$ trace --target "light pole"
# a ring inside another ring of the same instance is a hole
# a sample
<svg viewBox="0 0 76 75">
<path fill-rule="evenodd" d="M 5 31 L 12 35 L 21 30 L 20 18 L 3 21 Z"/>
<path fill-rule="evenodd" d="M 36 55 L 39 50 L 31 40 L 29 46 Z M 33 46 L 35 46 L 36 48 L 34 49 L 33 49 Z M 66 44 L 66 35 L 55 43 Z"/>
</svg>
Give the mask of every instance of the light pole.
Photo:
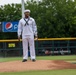
<svg viewBox="0 0 76 75">
<path fill-rule="evenodd" d="M 25 9 L 24 4 L 24 0 L 22 0 L 22 19 L 24 16 L 24 11 Z"/>
</svg>

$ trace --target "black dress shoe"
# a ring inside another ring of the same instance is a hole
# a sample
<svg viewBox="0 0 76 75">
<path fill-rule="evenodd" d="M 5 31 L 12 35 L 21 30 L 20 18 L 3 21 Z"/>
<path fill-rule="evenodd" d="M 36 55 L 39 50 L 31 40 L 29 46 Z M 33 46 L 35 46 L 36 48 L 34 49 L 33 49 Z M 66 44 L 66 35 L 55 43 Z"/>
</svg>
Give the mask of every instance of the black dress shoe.
<svg viewBox="0 0 76 75">
<path fill-rule="evenodd" d="M 31 60 L 34 62 L 37 60 L 33 59 Z"/>
<path fill-rule="evenodd" d="M 26 62 L 27 60 L 28 59 L 23 59 L 22 62 Z"/>
</svg>

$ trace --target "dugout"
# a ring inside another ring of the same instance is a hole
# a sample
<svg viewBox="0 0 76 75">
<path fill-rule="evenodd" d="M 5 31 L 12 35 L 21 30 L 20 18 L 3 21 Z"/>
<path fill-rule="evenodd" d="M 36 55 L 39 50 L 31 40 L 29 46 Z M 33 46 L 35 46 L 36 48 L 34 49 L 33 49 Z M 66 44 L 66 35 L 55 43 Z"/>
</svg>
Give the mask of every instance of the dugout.
<svg viewBox="0 0 76 75">
<path fill-rule="evenodd" d="M 35 40 L 36 55 L 40 56 L 44 55 L 42 56 L 49 55 L 71 55 L 75 54 L 76 56 L 76 38 L 46 38 L 44 39 L 38 39 L 37 41 Z M 9 57 L 16 56 L 22 56 L 22 41 L 20 41 L 20 42 L 16 39 L 12 40 L 0 40 L 0 57 L 8 57 L 11 56 Z"/>
</svg>

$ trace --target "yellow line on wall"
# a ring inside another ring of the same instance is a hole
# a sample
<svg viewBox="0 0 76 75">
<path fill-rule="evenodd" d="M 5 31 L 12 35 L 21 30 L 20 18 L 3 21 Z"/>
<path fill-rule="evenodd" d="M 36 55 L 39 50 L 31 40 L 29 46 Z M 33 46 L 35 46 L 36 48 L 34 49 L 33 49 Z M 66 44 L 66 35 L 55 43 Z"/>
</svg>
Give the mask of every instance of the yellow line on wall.
<svg viewBox="0 0 76 75">
<path fill-rule="evenodd" d="M 76 38 L 39 38 L 38 41 L 47 41 L 60 40 L 76 40 Z M 18 42 L 18 39 L 11 39 L 9 40 L 0 40 L 0 42 Z M 22 39 L 21 40 L 22 42 Z"/>
</svg>

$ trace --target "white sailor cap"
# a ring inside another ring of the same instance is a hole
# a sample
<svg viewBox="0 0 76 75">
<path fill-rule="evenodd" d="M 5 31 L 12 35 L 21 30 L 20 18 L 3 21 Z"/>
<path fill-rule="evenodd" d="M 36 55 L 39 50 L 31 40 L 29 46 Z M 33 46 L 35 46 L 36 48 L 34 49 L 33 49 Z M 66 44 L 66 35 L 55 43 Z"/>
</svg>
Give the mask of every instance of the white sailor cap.
<svg viewBox="0 0 76 75">
<path fill-rule="evenodd" d="M 30 14 L 30 10 L 28 9 L 26 9 L 25 11 L 24 9 L 24 13 L 29 12 Z"/>
</svg>

